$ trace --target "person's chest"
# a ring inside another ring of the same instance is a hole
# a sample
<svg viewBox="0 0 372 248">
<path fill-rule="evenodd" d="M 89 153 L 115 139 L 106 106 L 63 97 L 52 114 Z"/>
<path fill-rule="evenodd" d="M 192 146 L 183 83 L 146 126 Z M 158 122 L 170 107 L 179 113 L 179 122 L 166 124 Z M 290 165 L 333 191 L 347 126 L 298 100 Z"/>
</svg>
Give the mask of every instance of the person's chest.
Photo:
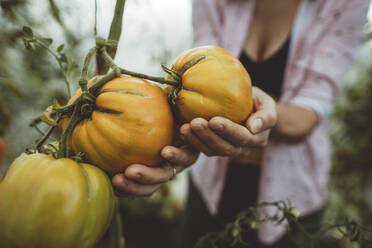
<svg viewBox="0 0 372 248">
<path fill-rule="evenodd" d="M 245 52 L 250 56 L 252 60 L 258 61 L 262 61 L 270 57 L 278 51 L 288 38 L 291 32 L 294 20 L 296 15 L 300 0 L 257 0 L 252 12 L 252 18 L 249 27 L 249 31 L 246 38 L 244 48 Z"/>
</svg>

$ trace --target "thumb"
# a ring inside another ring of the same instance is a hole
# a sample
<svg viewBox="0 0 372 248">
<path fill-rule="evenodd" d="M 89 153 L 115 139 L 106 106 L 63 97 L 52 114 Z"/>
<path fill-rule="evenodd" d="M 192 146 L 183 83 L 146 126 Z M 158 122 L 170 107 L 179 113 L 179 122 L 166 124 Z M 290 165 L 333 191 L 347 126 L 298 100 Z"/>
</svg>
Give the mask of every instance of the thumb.
<svg viewBox="0 0 372 248">
<path fill-rule="evenodd" d="M 276 104 L 272 97 L 271 97 L 263 91 L 256 87 L 253 87 L 252 90 L 253 100 L 255 112 L 251 114 L 246 123 L 247 128 L 254 134 L 256 134 L 266 130 L 274 127 L 276 123 L 277 119 Z"/>
</svg>

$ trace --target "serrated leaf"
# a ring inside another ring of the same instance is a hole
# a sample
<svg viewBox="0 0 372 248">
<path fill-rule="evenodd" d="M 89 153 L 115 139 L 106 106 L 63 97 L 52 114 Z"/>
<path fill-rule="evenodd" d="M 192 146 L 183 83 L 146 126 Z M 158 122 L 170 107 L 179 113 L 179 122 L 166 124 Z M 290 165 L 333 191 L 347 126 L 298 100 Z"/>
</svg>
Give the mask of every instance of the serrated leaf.
<svg viewBox="0 0 372 248">
<path fill-rule="evenodd" d="M 26 26 L 24 26 L 23 29 L 24 38 L 30 40 L 34 38 L 34 34 L 32 29 L 30 27 Z"/>
<path fill-rule="evenodd" d="M 57 51 L 59 53 L 61 53 L 64 48 L 64 44 L 60 44 L 62 45 L 58 46 Z"/>
</svg>

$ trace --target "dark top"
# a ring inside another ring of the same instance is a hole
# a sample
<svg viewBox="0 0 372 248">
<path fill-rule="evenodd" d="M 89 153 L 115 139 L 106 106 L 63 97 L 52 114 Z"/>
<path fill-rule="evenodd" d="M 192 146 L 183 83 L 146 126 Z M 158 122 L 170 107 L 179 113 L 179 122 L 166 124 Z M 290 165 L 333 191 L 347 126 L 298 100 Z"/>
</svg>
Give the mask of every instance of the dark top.
<svg viewBox="0 0 372 248">
<path fill-rule="evenodd" d="M 251 78 L 253 85 L 258 87 L 267 93 L 278 99 L 281 94 L 281 92 L 286 64 L 289 50 L 290 38 L 285 43 L 276 53 L 266 60 L 258 62 L 252 61 L 250 57 L 243 51 L 240 57 L 240 60 L 248 72 Z"/>
<path fill-rule="evenodd" d="M 218 216 L 221 221 L 226 223 L 233 221 L 236 217 L 237 213 L 245 209 L 249 206 L 255 205 L 257 200 L 258 190 L 258 185 L 260 174 L 260 169 L 259 165 L 239 164 L 230 164 L 228 168 L 225 185 L 220 203 Z M 280 97 L 283 81 L 284 73 L 288 56 L 290 39 L 289 38 L 276 53 L 266 60 L 258 62 L 252 61 L 248 55 L 243 51 L 240 57 L 240 60 L 250 75 L 252 80 L 253 85 L 258 87 L 277 99 Z"/>
</svg>

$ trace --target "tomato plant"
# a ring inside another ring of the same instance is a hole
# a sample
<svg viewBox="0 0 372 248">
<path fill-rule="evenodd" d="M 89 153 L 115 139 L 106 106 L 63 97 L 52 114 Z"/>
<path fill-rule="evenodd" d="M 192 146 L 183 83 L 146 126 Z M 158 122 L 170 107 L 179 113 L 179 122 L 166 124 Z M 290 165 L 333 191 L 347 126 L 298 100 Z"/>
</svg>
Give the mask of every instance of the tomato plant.
<svg viewBox="0 0 372 248">
<path fill-rule="evenodd" d="M 13 162 L 0 186 L 0 246 L 16 248 L 71 248 L 80 247 L 85 248 L 92 247 L 103 234 L 110 224 L 114 208 L 114 195 L 110 181 L 106 174 L 97 167 L 83 163 L 78 163 L 68 158 L 57 159 L 45 154 L 38 153 L 30 155 L 23 154 Z"/>
</svg>

